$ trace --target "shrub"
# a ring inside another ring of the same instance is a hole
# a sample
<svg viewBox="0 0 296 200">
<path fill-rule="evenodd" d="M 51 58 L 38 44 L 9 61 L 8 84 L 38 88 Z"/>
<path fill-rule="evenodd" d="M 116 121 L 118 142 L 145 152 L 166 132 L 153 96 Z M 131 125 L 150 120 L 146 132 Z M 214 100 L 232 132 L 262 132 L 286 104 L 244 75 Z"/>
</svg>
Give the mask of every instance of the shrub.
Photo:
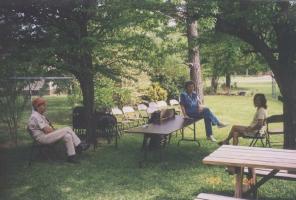
<svg viewBox="0 0 296 200">
<path fill-rule="evenodd" d="M 154 101 L 167 100 L 167 91 L 161 87 L 158 83 L 153 83 L 148 89 L 148 93 L 147 95 L 150 101 Z"/>
</svg>

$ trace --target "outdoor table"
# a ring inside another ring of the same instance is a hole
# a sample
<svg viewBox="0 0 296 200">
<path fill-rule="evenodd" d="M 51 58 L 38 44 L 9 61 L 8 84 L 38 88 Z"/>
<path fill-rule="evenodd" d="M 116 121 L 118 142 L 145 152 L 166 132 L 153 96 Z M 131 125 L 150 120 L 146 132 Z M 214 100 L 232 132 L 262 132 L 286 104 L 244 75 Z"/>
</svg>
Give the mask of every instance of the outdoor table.
<svg viewBox="0 0 296 200">
<path fill-rule="evenodd" d="M 147 144 L 147 140 L 151 135 L 168 136 L 176 131 L 181 130 L 183 131 L 184 128 L 193 125 L 193 139 L 190 140 L 196 142 L 200 145 L 198 139 L 197 141 L 196 132 L 196 127 L 195 122 L 199 120 L 194 120 L 191 118 L 185 118 L 182 116 L 177 115 L 173 117 L 168 119 L 162 120 L 158 123 L 153 123 L 147 124 L 142 126 L 129 129 L 125 132 L 131 133 L 142 134 L 144 133 L 142 150 L 144 151 L 144 160 L 142 161 L 146 161 L 147 157 L 147 154 L 149 149 Z M 184 140 L 188 141 L 189 139 L 185 139 L 182 133 L 182 139 L 180 140 Z M 164 147 L 166 146 L 166 142 L 165 140 Z M 162 157 L 162 153 L 161 151 L 161 155 Z"/>
<path fill-rule="evenodd" d="M 265 168 L 272 169 L 270 173 L 265 176 L 248 190 L 244 194 L 248 195 L 254 192 L 262 185 L 267 181 L 272 178 L 281 170 L 296 170 L 296 150 L 275 149 L 267 148 L 253 147 L 237 146 L 227 145 L 223 145 L 215 151 L 208 156 L 203 159 L 204 164 L 218 165 L 231 166 L 236 168 L 236 174 L 235 197 L 240 198 L 242 197 L 243 175 L 245 167 L 252 168 Z"/>
</svg>

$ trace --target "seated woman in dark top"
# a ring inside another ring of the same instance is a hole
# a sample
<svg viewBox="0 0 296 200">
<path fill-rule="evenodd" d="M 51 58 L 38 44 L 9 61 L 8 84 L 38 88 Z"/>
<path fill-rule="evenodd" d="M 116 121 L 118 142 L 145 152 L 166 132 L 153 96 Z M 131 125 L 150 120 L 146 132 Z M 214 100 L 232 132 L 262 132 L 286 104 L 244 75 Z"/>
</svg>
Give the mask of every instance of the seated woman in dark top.
<svg viewBox="0 0 296 200">
<path fill-rule="evenodd" d="M 187 81 L 185 84 L 185 90 L 180 96 L 180 103 L 182 112 L 185 118 L 204 119 L 205 126 L 206 130 L 207 139 L 212 141 L 215 142 L 216 140 L 213 135 L 212 126 L 213 125 L 217 125 L 219 129 L 220 128 L 227 126 L 226 125 L 219 121 L 215 115 L 210 111 L 210 109 L 202 105 L 197 95 L 194 91 L 194 82 L 192 81 Z"/>
<path fill-rule="evenodd" d="M 224 140 L 218 143 L 219 145 L 228 144 L 231 139 L 233 139 L 233 145 L 238 145 L 239 140 L 238 139 L 239 137 L 248 136 L 253 137 L 259 132 L 260 134 L 264 134 L 266 129 L 266 123 L 265 123 L 267 116 L 267 102 L 266 98 L 264 94 L 259 93 L 255 95 L 253 99 L 254 106 L 256 107 L 256 111 L 253 119 L 249 126 L 237 125 L 233 125 L 229 133 L 228 137 Z"/>
</svg>

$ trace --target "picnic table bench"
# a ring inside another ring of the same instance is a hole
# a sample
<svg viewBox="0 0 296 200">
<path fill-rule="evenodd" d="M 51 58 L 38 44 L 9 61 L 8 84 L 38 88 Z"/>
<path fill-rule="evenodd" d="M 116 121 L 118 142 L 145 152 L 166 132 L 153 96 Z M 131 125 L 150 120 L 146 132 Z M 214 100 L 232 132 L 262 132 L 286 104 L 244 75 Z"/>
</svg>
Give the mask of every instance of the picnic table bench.
<svg viewBox="0 0 296 200">
<path fill-rule="evenodd" d="M 223 145 L 215 151 L 208 156 L 203 159 L 203 164 L 220 165 L 229 166 L 235 168 L 236 181 L 235 188 L 235 197 L 240 198 L 242 197 L 243 177 L 245 168 L 264 169 L 270 169 L 268 170 L 257 171 L 262 173 L 259 175 L 264 177 L 253 185 L 252 184 L 250 189 L 244 193 L 245 195 L 249 195 L 253 193 L 256 197 L 256 192 L 259 187 L 272 178 L 276 178 L 283 177 L 283 170 L 287 170 L 296 171 L 296 150 L 277 149 L 254 147 L 237 146 L 227 145 Z M 255 181 L 256 179 L 256 170 L 251 170 L 254 172 L 251 176 Z M 289 174 L 289 178 L 293 178 L 291 179 L 294 180 L 294 174 Z"/>
<path fill-rule="evenodd" d="M 280 170 L 279 172 L 275 174 L 273 178 L 278 179 L 293 181 L 296 181 L 296 174 L 289 173 L 288 170 Z M 264 177 L 268 175 L 272 170 L 273 169 L 264 169 L 256 168 L 255 170 L 256 176 Z M 249 172 L 248 168 L 245 168 L 244 171 L 245 174 L 249 174 Z"/>
<path fill-rule="evenodd" d="M 244 200 L 240 198 L 228 197 L 220 195 L 213 194 L 201 193 L 193 200 Z"/>
</svg>

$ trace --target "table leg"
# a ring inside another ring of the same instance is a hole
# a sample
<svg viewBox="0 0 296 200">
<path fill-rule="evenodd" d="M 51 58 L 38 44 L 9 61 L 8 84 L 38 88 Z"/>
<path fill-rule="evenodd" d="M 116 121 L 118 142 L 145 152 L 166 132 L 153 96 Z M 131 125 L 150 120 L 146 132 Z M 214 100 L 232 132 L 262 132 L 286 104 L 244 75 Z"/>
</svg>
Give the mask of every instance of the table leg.
<svg viewBox="0 0 296 200">
<path fill-rule="evenodd" d="M 193 133 L 194 131 L 194 141 L 196 141 L 196 126 L 195 121 L 193 124 L 194 128 Z"/>
<path fill-rule="evenodd" d="M 235 193 L 235 198 L 240 198 L 242 197 L 242 193 L 243 177 L 243 167 L 237 167 L 236 170 L 236 174 L 235 179 L 236 177 Z"/>
<path fill-rule="evenodd" d="M 269 174 L 265 176 L 253 186 L 252 186 L 250 190 L 249 190 L 244 194 L 248 195 L 256 191 L 257 191 L 258 188 L 270 179 L 273 178 L 275 174 L 276 174 L 281 170 L 275 169 L 273 169 Z"/>
</svg>

